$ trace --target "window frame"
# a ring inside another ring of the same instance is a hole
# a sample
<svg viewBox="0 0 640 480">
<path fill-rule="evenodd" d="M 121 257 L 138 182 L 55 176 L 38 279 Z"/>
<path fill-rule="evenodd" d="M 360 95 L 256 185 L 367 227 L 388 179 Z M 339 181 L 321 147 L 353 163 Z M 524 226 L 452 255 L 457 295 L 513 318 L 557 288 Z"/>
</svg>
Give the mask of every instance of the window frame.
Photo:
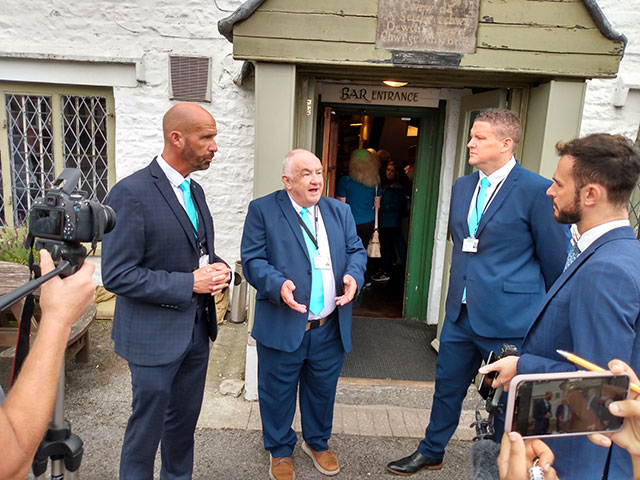
<svg viewBox="0 0 640 480">
<path fill-rule="evenodd" d="M 9 158 L 8 123 L 6 108 L 6 94 L 45 96 L 51 97 L 53 149 L 54 178 L 58 176 L 64 168 L 62 118 L 61 106 L 63 96 L 97 96 L 106 98 L 107 158 L 108 181 L 107 190 L 111 189 L 115 183 L 116 177 L 115 154 L 115 102 L 112 88 L 104 87 L 80 86 L 10 82 L 0 82 L 0 157 L 2 172 L 2 199 L 5 218 L 0 219 L 6 226 L 13 227 L 13 200 L 11 188 L 11 168 Z"/>
</svg>

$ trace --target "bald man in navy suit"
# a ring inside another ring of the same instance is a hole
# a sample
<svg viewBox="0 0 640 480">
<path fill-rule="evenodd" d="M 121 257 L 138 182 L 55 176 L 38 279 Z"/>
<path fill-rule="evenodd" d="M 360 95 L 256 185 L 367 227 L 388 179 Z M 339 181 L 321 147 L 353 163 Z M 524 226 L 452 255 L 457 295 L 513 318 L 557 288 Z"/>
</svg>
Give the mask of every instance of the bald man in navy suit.
<svg viewBox="0 0 640 480">
<path fill-rule="evenodd" d="M 108 195 L 107 202 L 116 212 L 118 222 L 113 231 L 104 237 L 102 248 L 102 274 L 105 287 L 117 295 L 112 335 L 116 353 L 129 362 L 132 384 L 132 413 L 125 432 L 120 465 L 120 479 L 152 479 L 158 443 L 162 444 L 160 478 L 164 480 L 185 480 L 191 478 L 193 466 L 194 432 L 201 406 L 209 354 L 209 340 L 215 340 L 217 329 L 214 295 L 228 286 L 230 274 L 227 264 L 215 254 L 213 221 L 201 186 L 190 178 L 192 172 L 208 169 L 217 150 L 215 121 L 209 112 L 197 104 L 181 102 L 168 110 L 163 119 L 164 149 L 149 165 L 117 183 Z"/>
</svg>

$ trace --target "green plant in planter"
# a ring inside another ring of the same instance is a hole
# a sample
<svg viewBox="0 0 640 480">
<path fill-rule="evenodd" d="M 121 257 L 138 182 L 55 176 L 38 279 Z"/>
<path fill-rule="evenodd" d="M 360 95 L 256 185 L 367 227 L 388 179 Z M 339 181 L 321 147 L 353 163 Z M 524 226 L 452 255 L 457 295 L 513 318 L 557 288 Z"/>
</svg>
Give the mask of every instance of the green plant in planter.
<svg viewBox="0 0 640 480">
<path fill-rule="evenodd" d="M 29 251 L 24 246 L 24 241 L 28 232 L 28 226 L 26 222 L 16 227 L 10 227 L 5 224 L 0 225 L 0 261 L 5 261 L 27 265 L 29 258 Z M 39 255 L 37 251 L 35 253 L 34 262 L 39 262 Z"/>
</svg>

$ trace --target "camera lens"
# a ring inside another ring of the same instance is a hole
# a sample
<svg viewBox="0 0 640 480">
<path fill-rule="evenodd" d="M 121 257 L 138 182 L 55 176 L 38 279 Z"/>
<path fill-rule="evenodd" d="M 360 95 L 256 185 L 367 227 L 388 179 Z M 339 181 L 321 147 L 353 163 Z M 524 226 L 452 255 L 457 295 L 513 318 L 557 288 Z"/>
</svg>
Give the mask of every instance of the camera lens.
<svg viewBox="0 0 640 480">
<path fill-rule="evenodd" d="M 103 213 L 105 221 L 104 224 L 104 233 L 109 233 L 115 227 L 116 221 L 116 216 L 115 212 L 111 207 L 107 206 L 103 206 Z"/>
</svg>

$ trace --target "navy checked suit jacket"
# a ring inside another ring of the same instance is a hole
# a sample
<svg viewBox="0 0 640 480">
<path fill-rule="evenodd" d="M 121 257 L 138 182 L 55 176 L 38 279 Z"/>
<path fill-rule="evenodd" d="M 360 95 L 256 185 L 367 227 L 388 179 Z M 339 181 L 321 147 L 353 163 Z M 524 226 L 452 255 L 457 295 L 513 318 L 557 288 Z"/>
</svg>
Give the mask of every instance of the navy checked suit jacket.
<svg viewBox="0 0 640 480">
<path fill-rule="evenodd" d="M 610 231 L 599 238 L 582 253 L 558 279 L 547 294 L 523 342 L 522 353 L 517 366 L 518 374 L 579 370 L 576 366 L 564 360 L 555 350 L 560 349 L 574 353 L 605 368 L 610 360 L 617 358 L 627 362 L 636 372 L 640 372 L 640 245 L 630 227 L 622 227 Z M 555 455 L 554 465 L 561 479 L 600 478 L 607 454 L 607 449 L 594 445 L 585 437 L 569 437 L 548 440 Z M 633 478 L 629 456 L 624 450 L 614 446 L 608 480 Z"/>
<path fill-rule="evenodd" d="M 154 159 L 149 165 L 117 183 L 109 193 L 106 203 L 114 209 L 117 217 L 115 229 L 104 237 L 102 245 L 102 275 L 105 288 L 117 295 L 112 334 L 116 353 L 134 364 L 148 366 L 168 364 L 178 359 L 191 341 L 197 304 L 193 289 L 193 271 L 199 267 L 199 254 L 193 227 L 184 209 L 180 204 L 168 179 Z M 214 230 L 213 221 L 201 186 L 192 180 L 191 187 L 199 218 L 199 235 L 205 235 L 210 264 L 224 261 L 214 253 Z M 206 296 L 209 338 L 215 340 L 217 329 L 214 297 Z"/>
<path fill-rule="evenodd" d="M 294 297 L 297 302 L 309 306 L 311 286 L 311 271 L 309 255 L 296 213 L 285 190 L 280 190 L 250 202 L 244 228 L 241 247 L 243 271 L 249 283 L 257 289 L 254 326 L 251 335 L 260 343 L 268 347 L 287 352 L 296 351 L 303 339 L 308 313 L 300 313 L 293 310 L 281 300 L 280 289 L 285 280 L 291 279 L 296 286 Z M 318 204 L 328 237 L 337 295 L 343 295 L 343 276 L 348 273 L 356 280 L 359 290 L 363 284 L 367 258 L 363 245 L 357 234 L 354 220 L 349 205 L 333 199 L 322 196 Z M 352 302 L 337 308 L 341 338 L 345 352 L 351 351 Z"/>
</svg>

